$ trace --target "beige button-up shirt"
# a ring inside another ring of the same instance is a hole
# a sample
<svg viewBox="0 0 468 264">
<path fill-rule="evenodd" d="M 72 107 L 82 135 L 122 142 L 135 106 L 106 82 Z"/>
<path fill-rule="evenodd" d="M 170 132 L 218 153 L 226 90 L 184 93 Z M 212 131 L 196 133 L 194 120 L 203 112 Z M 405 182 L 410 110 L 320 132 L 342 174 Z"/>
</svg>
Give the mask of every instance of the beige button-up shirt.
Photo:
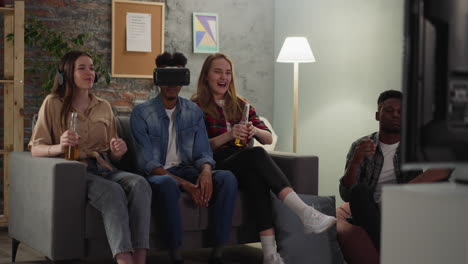
<svg viewBox="0 0 468 264">
<path fill-rule="evenodd" d="M 78 113 L 77 123 L 77 132 L 80 137 L 79 143 L 80 155 L 80 159 L 86 158 L 88 153 L 95 152 L 110 152 L 110 141 L 113 137 L 117 137 L 115 118 L 110 103 L 103 99 L 97 97 L 91 94 L 91 101 L 87 110 L 83 113 Z M 59 144 L 61 136 L 69 127 L 62 128 L 60 114 L 63 102 L 58 96 L 50 94 L 46 97 L 39 111 L 37 122 L 35 126 L 28 147 L 40 145 L 50 145 Z"/>
</svg>

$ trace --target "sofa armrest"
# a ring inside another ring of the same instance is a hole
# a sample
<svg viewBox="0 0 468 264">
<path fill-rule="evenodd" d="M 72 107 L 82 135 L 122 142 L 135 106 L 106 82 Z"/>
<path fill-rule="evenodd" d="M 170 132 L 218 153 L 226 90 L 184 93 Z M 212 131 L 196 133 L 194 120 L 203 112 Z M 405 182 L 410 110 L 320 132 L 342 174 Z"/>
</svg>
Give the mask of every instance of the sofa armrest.
<svg viewBox="0 0 468 264">
<path fill-rule="evenodd" d="M 268 152 L 275 162 L 285 174 L 288 178 L 292 186 L 297 193 L 303 194 L 307 194 L 318 195 L 318 156 L 308 155 L 301 155 L 293 153 L 272 151 Z"/>
<path fill-rule="evenodd" d="M 9 235 L 13 238 L 28 245 L 53 260 L 80 258 L 84 258 L 85 210 L 86 194 L 85 167 L 82 163 L 75 161 L 69 161 L 59 158 L 46 158 L 32 157 L 30 152 L 14 152 L 9 155 L 9 175 L 10 179 L 9 196 Z"/>
</svg>

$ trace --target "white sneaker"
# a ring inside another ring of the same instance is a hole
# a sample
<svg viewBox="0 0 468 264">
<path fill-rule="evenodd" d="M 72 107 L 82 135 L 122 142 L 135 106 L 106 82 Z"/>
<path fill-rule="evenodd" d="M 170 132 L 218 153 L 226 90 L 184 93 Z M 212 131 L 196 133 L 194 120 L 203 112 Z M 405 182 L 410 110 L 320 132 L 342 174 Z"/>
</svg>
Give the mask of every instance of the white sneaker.
<svg viewBox="0 0 468 264">
<path fill-rule="evenodd" d="M 264 256 L 263 260 L 263 264 L 285 264 L 284 260 L 282 258 L 279 253 L 275 252 L 277 253 L 269 255 L 268 256 Z"/>
<path fill-rule="evenodd" d="M 322 213 L 310 206 L 304 211 L 303 216 L 303 221 L 305 232 L 306 233 L 321 233 L 327 230 L 336 224 L 336 218 Z"/>
</svg>

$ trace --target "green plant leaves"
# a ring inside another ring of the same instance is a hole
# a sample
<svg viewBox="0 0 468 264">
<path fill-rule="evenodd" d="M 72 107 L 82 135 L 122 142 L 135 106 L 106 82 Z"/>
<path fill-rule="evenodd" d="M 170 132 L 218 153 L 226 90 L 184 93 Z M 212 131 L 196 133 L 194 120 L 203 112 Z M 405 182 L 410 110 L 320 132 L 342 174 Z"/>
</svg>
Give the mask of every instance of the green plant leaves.
<svg viewBox="0 0 468 264">
<path fill-rule="evenodd" d="M 25 44 L 30 47 L 35 48 L 39 48 L 47 58 L 46 60 L 37 60 L 37 58 L 32 60 L 34 68 L 39 69 L 35 72 L 43 73 L 46 77 L 45 80 L 41 86 L 43 90 L 44 96 L 51 92 L 57 70 L 56 65 L 59 60 L 68 52 L 74 50 L 80 50 L 85 51 L 92 55 L 97 74 L 104 77 L 108 85 L 111 79 L 110 73 L 103 63 L 103 55 L 92 51 L 90 49 L 86 44 L 90 37 L 90 34 L 79 34 L 75 36 L 68 36 L 63 33 L 65 32 L 59 32 L 52 28 L 47 27 L 43 22 L 34 17 L 27 20 L 25 24 Z M 6 36 L 8 41 L 13 41 L 14 34 L 9 34 Z"/>
</svg>

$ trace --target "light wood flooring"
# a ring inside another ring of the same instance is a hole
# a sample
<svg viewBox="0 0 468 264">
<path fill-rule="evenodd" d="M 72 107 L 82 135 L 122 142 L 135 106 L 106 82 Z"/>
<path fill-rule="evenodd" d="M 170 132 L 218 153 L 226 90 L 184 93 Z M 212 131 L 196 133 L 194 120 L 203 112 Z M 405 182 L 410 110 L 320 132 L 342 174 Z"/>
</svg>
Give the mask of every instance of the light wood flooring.
<svg viewBox="0 0 468 264">
<path fill-rule="evenodd" d="M 259 243 L 252 244 L 227 247 L 225 248 L 223 258 L 226 264 L 255 264 L 262 263 L 262 254 Z M 15 263 L 22 264 L 39 264 L 50 263 L 39 253 L 23 244 L 20 244 Z M 8 232 L 7 228 L 0 228 L 0 264 L 11 264 L 11 240 L 8 236 Z M 200 249 L 198 250 L 184 251 L 183 254 L 185 260 L 185 264 L 198 264 L 207 263 L 210 255 L 210 249 Z M 163 252 L 160 253 L 150 254 L 146 263 L 151 264 L 162 264 L 169 263 L 169 257 Z M 116 263 L 111 260 L 107 261 L 89 261 L 85 262 L 79 261 L 68 261 L 58 262 L 61 264 L 79 264 L 83 263 L 94 264 L 109 264 Z"/>
</svg>

